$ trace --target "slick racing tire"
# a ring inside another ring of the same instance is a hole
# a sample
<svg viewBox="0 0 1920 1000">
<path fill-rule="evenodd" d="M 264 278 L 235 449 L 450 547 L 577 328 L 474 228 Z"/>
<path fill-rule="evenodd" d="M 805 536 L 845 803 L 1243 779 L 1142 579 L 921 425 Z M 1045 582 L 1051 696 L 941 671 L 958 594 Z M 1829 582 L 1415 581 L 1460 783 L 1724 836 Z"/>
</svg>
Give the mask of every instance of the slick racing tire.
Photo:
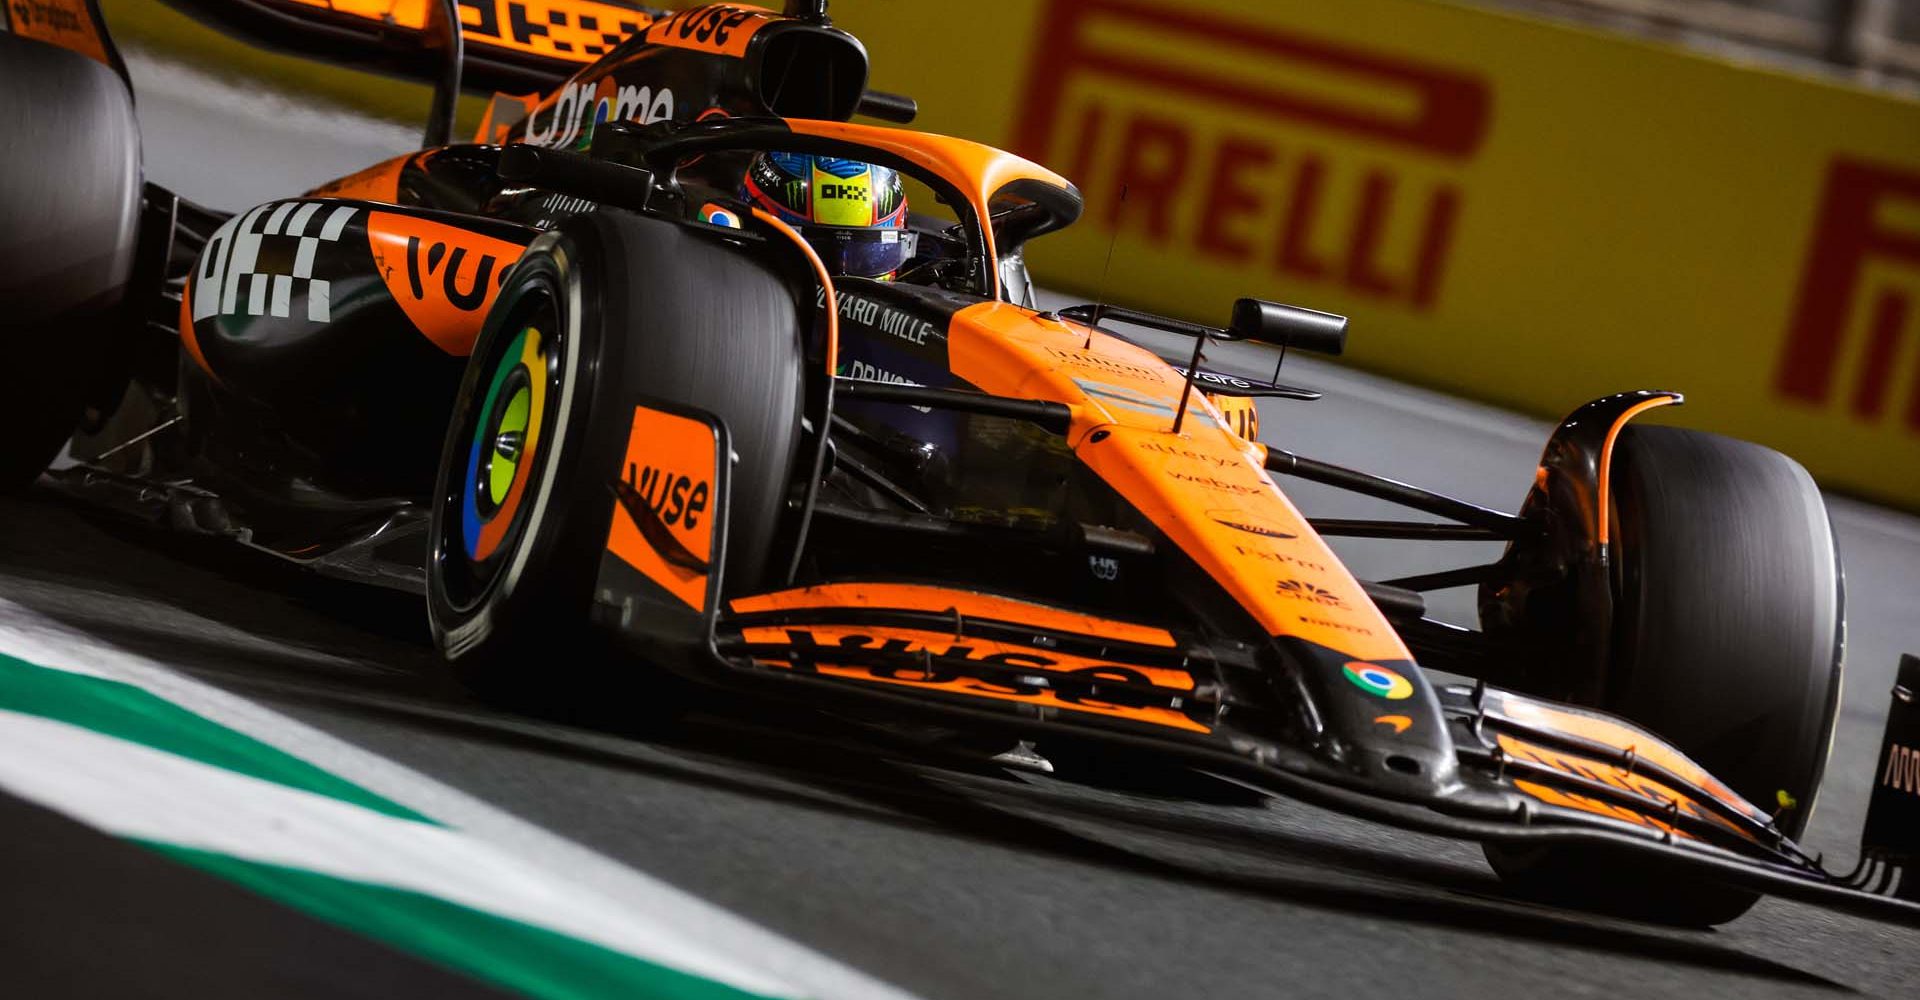
<svg viewBox="0 0 1920 1000">
<path fill-rule="evenodd" d="M 1828 755 L 1841 688 L 1844 584 L 1827 509 L 1809 473 L 1791 459 L 1758 445 L 1691 430 L 1655 426 L 1626 428 L 1616 448 L 1612 474 L 1614 629 L 1602 705 L 1667 739 L 1742 796 L 1764 810 L 1782 809 L 1777 822 L 1788 837 L 1799 837 L 1808 823 Z M 1744 913 L 1759 898 L 1752 892 L 1673 878 L 1639 864 L 1563 849 L 1523 852 L 1489 849 L 1489 857 L 1502 875 L 1561 896 L 1666 922 L 1699 926 L 1723 923 Z"/>
<path fill-rule="evenodd" d="M 589 667 L 607 660 L 586 623 L 601 553 L 606 546 L 615 502 L 611 488 L 624 462 L 636 400 L 643 397 L 700 408 L 725 421 L 734 454 L 723 579 L 728 594 L 757 587 L 768 569 L 800 433 L 802 317 L 794 291 L 776 274 L 713 235 L 626 212 L 576 215 L 533 242 L 508 279 L 476 342 L 449 424 L 434 496 L 427 570 L 430 622 L 436 644 L 460 677 L 485 696 L 524 702 L 552 697 L 568 681 L 619 682 L 617 678 L 560 674 L 563 661 Z"/>
<path fill-rule="evenodd" d="M 0 400 L 0 492 L 27 487 L 49 465 L 76 427 L 94 382 L 108 327 L 122 318 L 120 304 L 133 268 L 141 194 L 140 138 L 127 85 L 107 66 L 66 49 L 0 32 L 0 123 L 12 151 L 0 159 L 0 343 L 6 344 L 8 380 Z"/>
</svg>

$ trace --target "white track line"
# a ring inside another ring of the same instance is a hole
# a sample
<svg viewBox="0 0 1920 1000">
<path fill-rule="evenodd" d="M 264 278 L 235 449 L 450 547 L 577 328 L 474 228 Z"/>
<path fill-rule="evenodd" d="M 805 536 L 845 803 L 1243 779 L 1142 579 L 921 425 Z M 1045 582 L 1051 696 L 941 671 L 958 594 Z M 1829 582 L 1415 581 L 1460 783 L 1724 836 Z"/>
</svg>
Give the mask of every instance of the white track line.
<svg viewBox="0 0 1920 1000">
<path fill-rule="evenodd" d="M 862 1000 L 903 1000 L 912 995 L 772 932 L 704 900 L 511 815 L 465 793 L 249 701 L 77 633 L 10 602 L 0 601 L 0 650 L 40 665 L 129 683 L 453 827 L 555 879 L 558 886 L 585 887 L 603 900 L 680 930 L 686 939 L 704 942 L 712 953 L 740 957 L 765 975 L 816 996 Z"/>
</svg>

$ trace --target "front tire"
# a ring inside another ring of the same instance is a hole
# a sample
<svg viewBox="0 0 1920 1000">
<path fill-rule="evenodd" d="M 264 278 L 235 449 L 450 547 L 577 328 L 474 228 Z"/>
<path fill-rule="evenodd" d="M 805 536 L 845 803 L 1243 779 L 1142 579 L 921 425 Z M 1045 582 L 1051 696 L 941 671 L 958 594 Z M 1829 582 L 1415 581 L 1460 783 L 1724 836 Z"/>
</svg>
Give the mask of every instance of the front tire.
<svg viewBox="0 0 1920 1000">
<path fill-rule="evenodd" d="M 1827 758 L 1841 689 L 1844 588 L 1832 528 L 1818 487 L 1798 462 L 1758 445 L 1692 430 L 1656 426 L 1627 428 L 1618 440 L 1613 469 L 1613 518 L 1618 530 L 1612 542 L 1614 629 L 1600 707 L 1638 723 L 1662 736 L 1761 809 L 1789 805 L 1776 821 L 1790 838 L 1806 830 Z M 1547 896 L 1666 922 L 1699 926 L 1723 923 L 1742 915 L 1760 897 L 1752 892 L 1678 878 L 1611 855 L 1561 848 L 1521 851 L 1489 847 L 1488 858 L 1503 877 Z"/>
<path fill-rule="evenodd" d="M 427 569 L 430 619 L 437 646 L 459 675 L 483 694 L 511 700 L 550 697 L 582 676 L 562 676 L 554 652 L 565 649 L 569 661 L 593 664 L 605 658 L 573 655 L 588 635 L 587 612 L 614 505 L 608 486 L 621 473 L 635 402 L 645 396 L 715 412 L 727 425 L 735 454 L 723 580 L 727 594 L 761 585 L 784 502 L 800 430 L 801 355 L 799 298 L 778 275 L 717 237 L 644 216 L 602 211 L 578 216 L 533 242 L 509 278 L 475 346 L 455 404 L 437 480 Z"/>
</svg>

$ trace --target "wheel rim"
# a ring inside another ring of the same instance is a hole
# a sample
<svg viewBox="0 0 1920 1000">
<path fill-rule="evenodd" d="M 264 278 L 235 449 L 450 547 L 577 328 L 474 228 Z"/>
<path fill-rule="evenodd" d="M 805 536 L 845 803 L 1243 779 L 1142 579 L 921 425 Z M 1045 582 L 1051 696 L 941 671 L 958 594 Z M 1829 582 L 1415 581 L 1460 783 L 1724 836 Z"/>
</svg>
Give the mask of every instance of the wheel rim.
<svg viewBox="0 0 1920 1000">
<path fill-rule="evenodd" d="M 508 529 L 517 520 L 526 477 L 520 474 L 537 457 L 546 371 L 540 347 L 545 337 L 538 327 L 528 326 L 520 331 L 496 367 L 470 441 L 462 504 L 462 543 L 468 559 L 483 562 L 497 553 Z"/>
<path fill-rule="evenodd" d="M 478 604 L 495 585 L 520 542 L 534 490 L 550 450 L 542 434 L 552 423 L 548 405 L 557 399 L 562 345 L 558 313 L 549 294 L 541 290 L 528 294 L 512 311 L 505 328 L 517 332 L 499 341 L 474 392 L 479 404 L 463 414 L 459 440 L 464 442 L 464 453 L 443 488 L 447 512 L 437 547 L 444 592 L 452 606 L 464 611 Z"/>
</svg>

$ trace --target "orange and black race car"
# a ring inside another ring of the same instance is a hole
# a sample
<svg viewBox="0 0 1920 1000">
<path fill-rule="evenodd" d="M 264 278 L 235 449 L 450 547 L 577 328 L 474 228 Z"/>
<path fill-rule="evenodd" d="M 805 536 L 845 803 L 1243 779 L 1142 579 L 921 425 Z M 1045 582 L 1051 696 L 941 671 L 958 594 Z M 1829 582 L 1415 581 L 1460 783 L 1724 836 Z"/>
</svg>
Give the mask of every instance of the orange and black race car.
<svg viewBox="0 0 1920 1000">
<path fill-rule="evenodd" d="M 1257 443 L 1252 399 L 1313 400 L 1314 392 L 1199 368 L 1208 341 L 1249 340 L 1338 354 L 1347 332 L 1339 316 L 1247 298 L 1217 327 L 1110 307 L 1034 308 L 1022 248 L 1081 214 L 1076 188 L 1043 165 L 976 143 L 850 119 L 912 120 L 912 100 L 868 91 L 866 51 L 813 1 L 774 11 L 721 4 L 671 14 L 588 0 L 171 0 L 213 24 L 268 46 L 435 82 L 439 97 L 423 150 L 229 217 L 143 182 L 129 84 L 92 3 L 54 0 L 9 7 L 0 45 L 0 115 L 11 144 L 0 178 L 0 316 L 10 363 L 0 481 L 26 486 L 67 446 L 74 461 L 44 475 L 63 491 L 337 574 L 422 593 L 443 655 L 483 691 L 565 690 L 583 636 L 611 639 L 637 711 L 665 676 L 866 718 L 1030 740 L 1061 762 L 1159 758 L 1387 824 L 1482 842 L 1500 874 L 1548 898 L 1694 925 L 1727 921 L 1765 892 L 1920 925 L 1920 886 L 1884 893 L 1919 838 L 1910 698 L 1896 703 L 1864 866 L 1842 877 L 1796 846 L 1821 780 L 1841 682 L 1843 583 L 1826 510 L 1807 472 L 1778 453 L 1713 435 L 1628 422 L 1680 395 L 1637 391 L 1585 403 L 1554 431 L 1517 515 L 1485 508 Z M 879 238 L 902 252 L 884 280 L 847 275 L 841 252 L 744 192 L 764 156 L 852 166 L 813 180 L 822 198 L 879 169 L 898 173 L 916 208 Z M 1325 537 L 1504 541 L 1495 564 L 1374 582 L 1355 579 Z M 1300 478 L 1399 503 L 1427 520 L 1315 520 L 1301 516 L 1278 482 Z M 1422 591 L 1478 586 L 1477 631 L 1427 618 Z M 475 143 L 451 143 L 453 98 L 467 86 L 497 92 Z M 1194 339 L 1172 362 L 1136 344 L 1143 328 Z"/>
</svg>

